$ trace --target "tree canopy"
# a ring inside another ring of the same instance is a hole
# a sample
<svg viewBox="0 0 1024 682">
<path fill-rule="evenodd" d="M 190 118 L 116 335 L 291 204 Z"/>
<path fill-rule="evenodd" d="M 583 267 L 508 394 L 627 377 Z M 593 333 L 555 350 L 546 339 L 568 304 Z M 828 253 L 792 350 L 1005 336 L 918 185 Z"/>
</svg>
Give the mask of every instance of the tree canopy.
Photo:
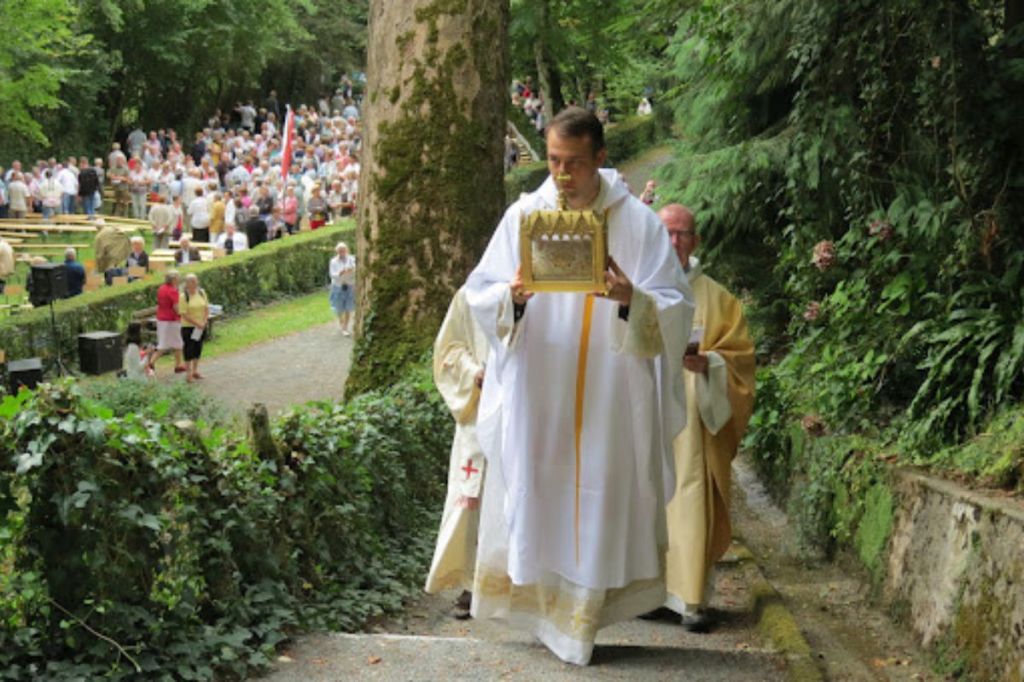
<svg viewBox="0 0 1024 682">
<path fill-rule="evenodd" d="M 134 0 L 27 0 L 0 5 L 0 22 L 8 33 L 0 51 L 0 158 L 97 151 L 130 126 L 196 128 L 215 108 L 231 108 L 242 97 L 261 98 L 273 87 L 285 101 L 312 101 L 334 87 L 343 73 L 362 68 L 366 34 L 366 0 L 342 3 L 325 0 L 171 0 L 150 3 Z"/>
</svg>

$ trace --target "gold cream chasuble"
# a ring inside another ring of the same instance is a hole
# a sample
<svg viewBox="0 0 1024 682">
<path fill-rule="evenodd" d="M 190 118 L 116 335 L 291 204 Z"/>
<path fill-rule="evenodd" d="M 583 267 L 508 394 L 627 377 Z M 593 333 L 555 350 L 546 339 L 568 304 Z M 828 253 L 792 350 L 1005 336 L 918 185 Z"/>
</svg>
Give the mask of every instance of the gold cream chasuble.
<svg viewBox="0 0 1024 682">
<path fill-rule="evenodd" d="M 669 546 L 667 556 L 668 607 L 680 613 L 704 604 L 708 596 L 705 591 L 713 565 L 727 550 L 731 541 L 729 510 L 731 490 L 731 462 L 746 429 L 754 401 L 755 361 L 754 345 L 749 335 L 741 303 L 717 282 L 702 273 L 699 261 L 691 257 L 689 275 L 696 302 L 694 328 L 705 330 L 698 349 L 709 356 L 709 369 L 706 376 L 683 370 L 687 396 L 687 427 L 675 438 L 676 491 L 668 506 Z"/>
</svg>

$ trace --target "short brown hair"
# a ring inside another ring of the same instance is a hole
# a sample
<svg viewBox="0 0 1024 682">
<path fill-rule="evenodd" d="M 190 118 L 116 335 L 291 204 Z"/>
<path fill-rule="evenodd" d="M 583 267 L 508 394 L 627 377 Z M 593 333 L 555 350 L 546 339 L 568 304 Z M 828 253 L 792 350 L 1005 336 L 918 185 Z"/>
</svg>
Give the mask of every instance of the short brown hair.
<svg viewBox="0 0 1024 682">
<path fill-rule="evenodd" d="M 605 144 L 602 124 L 592 112 L 577 106 L 570 106 L 563 110 L 552 119 L 549 125 L 549 131 L 553 130 L 562 137 L 579 138 L 585 137 L 589 138 L 592 144 L 592 149 L 594 154 L 605 148 Z"/>
</svg>

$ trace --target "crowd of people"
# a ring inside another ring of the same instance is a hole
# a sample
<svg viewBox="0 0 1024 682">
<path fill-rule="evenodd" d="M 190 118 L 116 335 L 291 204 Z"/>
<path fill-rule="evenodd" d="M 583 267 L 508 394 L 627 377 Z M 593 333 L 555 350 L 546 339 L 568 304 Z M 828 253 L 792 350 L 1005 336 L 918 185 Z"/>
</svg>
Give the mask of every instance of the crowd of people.
<svg viewBox="0 0 1024 682">
<path fill-rule="evenodd" d="M 26 218 L 29 213 L 40 213 L 45 223 L 60 214 L 113 215 L 148 221 L 153 233 L 153 250 L 165 250 L 174 245 L 174 264 L 179 266 L 201 261 L 201 248 L 211 248 L 227 256 L 294 233 L 305 225 L 314 230 L 354 211 L 359 197 L 360 110 L 353 81 L 346 77 L 331 97 L 321 97 L 314 106 L 300 105 L 293 111 L 280 103 L 274 90 L 257 107 L 251 99 L 237 104 L 231 111 L 215 111 L 188 145 L 171 128 L 145 131 L 138 126 L 101 158 L 76 157 L 41 159 L 27 167 L 15 159 L 6 170 L 0 166 L 0 218 Z M 154 376 L 154 362 L 166 353 L 175 355 L 175 372 L 185 373 L 188 382 L 203 379 L 198 367 L 208 329 L 210 302 L 193 272 L 182 277 L 174 270 L 167 272 L 156 299 L 156 344 L 144 345 L 139 325 L 128 328 L 124 371 L 130 377 Z M 110 285 L 122 277 L 130 280 L 149 270 L 150 260 L 143 237 L 128 238 L 118 228 L 97 218 L 99 228 L 94 245 L 96 267 Z M 355 296 L 355 259 L 341 243 L 329 267 L 331 286 L 330 301 L 344 335 L 350 335 Z M 84 291 L 88 275 L 74 248 L 66 249 L 64 261 L 70 297 Z"/>
<path fill-rule="evenodd" d="M 305 220 L 313 230 L 354 210 L 359 194 L 360 111 L 349 80 L 330 98 L 321 98 L 315 106 L 299 105 L 292 113 L 291 144 L 286 144 L 284 129 L 288 122 L 288 108 L 283 108 L 273 90 L 258 109 L 251 101 L 240 102 L 232 112 L 216 111 L 189 144 L 179 138 L 174 129 L 131 130 L 123 144 L 115 142 L 105 158 L 72 157 L 37 161 L 28 168 L 16 159 L 7 170 L 0 167 L 0 217 L 21 218 L 34 211 L 49 219 L 60 213 L 84 213 L 93 217 L 103 204 L 106 188 L 109 202 L 106 213 L 152 222 L 156 248 L 165 248 L 169 242 L 190 233 L 193 242 L 217 242 L 232 226 L 252 242 L 279 238 L 295 232 Z"/>
<path fill-rule="evenodd" d="M 547 125 L 543 95 L 534 85 L 532 75 L 524 78 L 513 80 L 510 90 L 511 103 L 514 108 L 522 110 L 539 134 L 544 135 L 546 131 Z M 608 124 L 610 120 L 610 112 L 608 107 L 599 102 L 597 93 L 589 91 L 584 102 L 578 102 L 574 99 L 568 100 L 567 107 L 578 106 L 595 115 L 602 125 Z"/>
</svg>

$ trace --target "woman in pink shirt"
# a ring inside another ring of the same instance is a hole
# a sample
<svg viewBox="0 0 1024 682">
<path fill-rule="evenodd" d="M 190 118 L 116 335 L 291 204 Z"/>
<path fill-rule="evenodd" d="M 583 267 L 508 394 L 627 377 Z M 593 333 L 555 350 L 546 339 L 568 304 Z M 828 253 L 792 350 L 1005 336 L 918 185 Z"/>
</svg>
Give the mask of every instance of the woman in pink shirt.
<svg viewBox="0 0 1024 682">
<path fill-rule="evenodd" d="M 295 194 L 294 186 L 290 184 L 286 190 L 285 196 L 282 202 L 282 218 L 289 234 L 294 234 L 298 226 L 298 200 Z"/>
</svg>

